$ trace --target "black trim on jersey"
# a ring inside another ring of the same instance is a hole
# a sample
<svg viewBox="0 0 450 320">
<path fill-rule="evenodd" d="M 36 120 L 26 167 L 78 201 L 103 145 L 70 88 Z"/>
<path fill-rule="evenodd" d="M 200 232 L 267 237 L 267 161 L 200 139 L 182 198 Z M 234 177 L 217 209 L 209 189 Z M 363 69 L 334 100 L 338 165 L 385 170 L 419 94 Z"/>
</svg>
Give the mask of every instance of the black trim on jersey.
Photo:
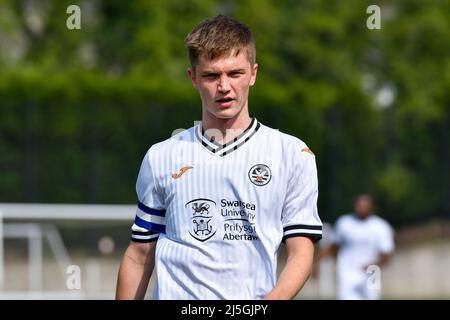
<svg viewBox="0 0 450 320">
<path fill-rule="evenodd" d="M 195 130 L 196 137 L 202 144 L 205 147 L 210 151 L 215 154 L 217 154 L 222 157 L 236 150 L 245 143 L 250 140 L 250 139 L 259 129 L 261 125 L 256 119 L 252 117 L 252 120 L 250 124 L 240 135 L 236 137 L 231 141 L 225 144 L 221 145 L 215 141 L 212 137 L 207 136 L 201 126 Z M 252 128 L 252 132 L 244 139 L 243 138 Z M 221 153 L 221 150 L 225 149 L 231 147 L 233 147 L 226 151 Z M 213 143 L 214 147 L 210 145 Z"/>
<path fill-rule="evenodd" d="M 299 229 L 314 230 L 318 230 L 322 231 L 322 226 L 308 225 L 300 224 L 296 224 L 298 225 L 290 225 L 283 228 L 283 230 L 284 232 L 295 229 Z"/>
<path fill-rule="evenodd" d="M 145 235 L 149 236 L 152 235 L 157 234 L 160 232 L 150 231 L 134 231 L 133 229 L 132 234 L 135 235 Z"/>
<path fill-rule="evenodd" d="M 223 153 L 221 156 L 225 156 L 226 154 L 230 154 L 232 152 L 236 150 L 245 143 L 250 140 L 251 137 L 258 131 L 260 127 L 260 123 L 258 122 L 254 130 L 250 135 L 237 145 L 235 146 L 231 149 Z"/>
<path fill-rule="evenodd" d="M 218 148 L 222 147 L 224 145 L 222 145 L 215 141 L 216 140 L 212 137 L 209 137 L 209 136 L 205 134 L 204 128 L 201 125 L 201 136 L 205 138 L 205 139 L 213 144 Z M 248 129 L 247 127 L 246 131 Z M 201 140 L 203 140 L 202 138 Z"/>
<path fill-rule="evenodd" d="M 154 241 L 158 239 L 159 235 L 159 233 L 159 232 L 149 230 L 147 231 L 142 231 L 132 230 L 131 240 L 135 242 L 144 243 L 146 243 Z M 155 237 L 144 239 L 133 238 L 134 235 L 139 236 L 151 236 L 158 235 L 157 237 Z"/>
<path fill-rule="evenodd" d="M 282 243 L 285 243 L 286 239 L 294 237 L 307 237 L 312 239 L 314 243 L 316 243 L 322 238 L 322 234 L 312 234 L 308 233 L 296 232 L 297 233 L 292 233 L 287 235 L 282 238 Z"/>
<path fill-rule="evenodd" d="M 215 153 L 215 149 L 213 148 L 205 142 L 202 140 L 202 136 L 199 135 L 199 131 L 197 128 L 195 131 L 196 136 L 200 143 L 210 151 L 213 153 Z"/>
<path fill-rule="evenodd" d="M 141 243 L 149 243 L 155 241 L 159 238 L 159 237 L 160 236 L 148 239 L 136 239 L 131 237 L 131 241 Z"/>
</svg>

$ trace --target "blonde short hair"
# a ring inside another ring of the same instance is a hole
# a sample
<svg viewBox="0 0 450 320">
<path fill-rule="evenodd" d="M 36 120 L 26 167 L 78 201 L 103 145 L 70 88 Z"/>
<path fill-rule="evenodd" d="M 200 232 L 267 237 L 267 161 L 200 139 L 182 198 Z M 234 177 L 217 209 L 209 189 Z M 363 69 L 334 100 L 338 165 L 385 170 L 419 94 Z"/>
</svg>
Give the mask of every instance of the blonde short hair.
<svg viewBox="0 0 450 320">
<path fill-rule="evenodd" d="M 250 29 L 244 24 L 230 17 L 223 15 L 219 15 L 203 21 L 194 28 L 188 35 L 185 40 L 185 45 L 188 50 L 190 63 L 194 70 L 200 56 L 202 56 L 208 60 L 212 60 L 218 57 L 233 53 L 237 56 L 243 49 L 251 65 L 255 64 L 256 52 L 254 39 Z"/>
</svg>

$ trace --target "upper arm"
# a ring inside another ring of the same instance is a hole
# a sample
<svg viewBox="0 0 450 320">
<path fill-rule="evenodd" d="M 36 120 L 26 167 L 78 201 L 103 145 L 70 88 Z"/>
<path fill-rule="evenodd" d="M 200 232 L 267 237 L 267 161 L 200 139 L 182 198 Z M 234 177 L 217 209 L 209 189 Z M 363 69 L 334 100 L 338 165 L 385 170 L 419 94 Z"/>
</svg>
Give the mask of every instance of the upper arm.
<svg viewBox="0 0 450 320">
<path fill-rule="evenodd" d="M 317 170 L 316 168 L 315 157 L 312 153 L 301 150 L 307 147 L 303 144 L 297 143 L 292 151 L 291 156 L 286 159 L 286 166 L 290 168 L 285 200 L 282 212 L 283 241 L 293 237 L 309 237 L 316 243 L 322 236 L 322 223 L 319 217 L 317 208 L 318 188 Z"/>
<path fill-rule="evenodd" d="M 132 227 L 132 233 L 131 240 L 137 242 L 143 243 L 155 241 L 158 238 L 159 234 L 165 232 L 165 209 L 164 200 L 158 184 L 157 178 L 154 173 L 155 169 L 150 157 L 150 151 L 148 151 L 142 162 L 136 184 L 136 190 L 138 201 L 134 223 Z"/>
<path fill-rule="evenodd" d="M 395 246 L 394 241 L 394 235 L 392 227 L 386 223 L 380 231 L 379 248 L 379 249 L 382 254 L 388 255 L 392 253 L 394 249 Z"/>
<path fill-rule="evenodd" d="M 297 237 L 286 238 L 286 246 L 288 259 L 294 257 L 299 257 L 303 262 L 307 262 L 311 263 L 314 255 L 314 240 L 309 237 L 304 237 L 301 236 Z"/>
<path fill-rule="evenodd" d="M 344 223 L 345 217 L 340 217 L 336 222 L 333 231 L 332 240 L 332 244 L 337 247 L 341 245 L 344 241 L 344 237 L 345 233 L 343 230 L 345 222 Z"/>
</svg>

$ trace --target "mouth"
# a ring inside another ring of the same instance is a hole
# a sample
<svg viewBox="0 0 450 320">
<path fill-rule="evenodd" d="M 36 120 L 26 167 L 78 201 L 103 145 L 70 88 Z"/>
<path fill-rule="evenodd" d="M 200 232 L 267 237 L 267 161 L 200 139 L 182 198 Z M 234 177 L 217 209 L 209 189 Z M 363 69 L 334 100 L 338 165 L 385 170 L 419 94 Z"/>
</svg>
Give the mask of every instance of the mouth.
<svg viewBox="0 0 450 320">
<path fill-rule="evenodd" d="M 223 98 L 217 99 L 215 100 L 219 105 L 223 107 L 227 107 L 231 106 L 231 105 L 234 100 L 234 99 L 229 97 L 225 97 Z"/>
</svg>

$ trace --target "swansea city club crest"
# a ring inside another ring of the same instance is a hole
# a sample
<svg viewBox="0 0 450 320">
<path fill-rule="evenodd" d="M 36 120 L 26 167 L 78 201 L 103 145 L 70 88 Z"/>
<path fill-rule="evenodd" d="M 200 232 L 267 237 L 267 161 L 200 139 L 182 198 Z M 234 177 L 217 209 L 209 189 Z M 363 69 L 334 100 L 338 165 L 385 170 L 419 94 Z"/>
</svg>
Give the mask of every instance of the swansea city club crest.
<svg viewBox="0 0 450 320">
<path fill-rule="evenodd" d="M 193 238 L 199 241 L 203 242 L 213 237 L 217 230 L 217 227 L 214 220 L 214 216 L 216 204 L 215 202 L 209 199 L 200 198 L 189 201 L 185 206 L 185 207 L 190 210 L 191 216 L 191 225 L 189 233 Z"/>
<path fill-rule="evenodd" d="M 270 168 L 267 165 L 263 164 L 258 164 L 251 167 L 251 168 L 248 173 L 249 178 L 252 183 L 258 186 L 263 186 L 269 183 L 271 179 L 272 175 Z"/>
</svg>

